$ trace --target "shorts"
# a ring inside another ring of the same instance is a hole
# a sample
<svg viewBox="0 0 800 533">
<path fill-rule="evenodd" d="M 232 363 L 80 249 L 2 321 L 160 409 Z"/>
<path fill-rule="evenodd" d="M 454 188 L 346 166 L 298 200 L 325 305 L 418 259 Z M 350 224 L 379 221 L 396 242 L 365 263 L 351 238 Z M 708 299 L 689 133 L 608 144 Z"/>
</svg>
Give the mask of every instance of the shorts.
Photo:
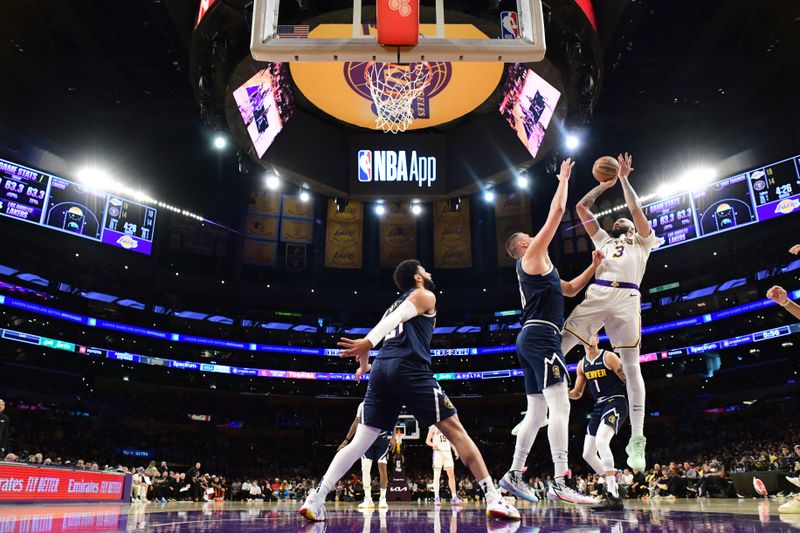
<svg viewBox="0 0 800 533">
<path fill-rule="evenodd" d="M 453 456 L 451 450 L 433 450 L 433 469 L 454 468 L 454 463 Z"/>
<path fill-rule="evenodd" d="M 626 397 L 622 396 L 618 396 L 596 403 L 592 412 L 591 418 L 587 427 L 587 434 L 595 437 L 601 422 L 613 427 L 615 433 L 617 433 L 621 424 L 628 418 L 628 401 Z"/>
<path fill-rule="evenodd" d="M 588 345 L 591 337 L 604 327 L 614 349 L 639 347 L 641 335 L 641 296 L 638 290 L 600 286 L 592 284 L 587 291 L 585 299 L 574 309 L 565 322 L 564 331 L 572 334 L 580 340 L 584 345 Z"/>
<path fill-rule="evenodd" d="M 412 361 L 404 358 L 377 358 L 373 363 L 369 378 L 368 388 L 365 396 L 362 423 L 368 426 L 391 432 L 394 428 L 402 407 L 417 419 L 419 426 L 424 428 L 437 423 L 456 414 L 456 409 L 435 379 L 429 365 L 423 362 Z"/>
<path fill-rule="evenodd" d="M 526 394 L 535 394 L 540 393 L 549 386 L 569 379 L 561 348 L 561 337 L 556 327 L 546 324 L 533 324 L 523 327 L 517 337 L 516 344 L 517 355 L 523 370 Z"/>
<path fill-rule="evenodd" d="M 362 457 L 362 459 L 366 459 L 386 464 L 388 460 L 389 448 L 390 440 L 391 438 L 389 434 L 381 434 L 367 450 Z"/>
</svg>

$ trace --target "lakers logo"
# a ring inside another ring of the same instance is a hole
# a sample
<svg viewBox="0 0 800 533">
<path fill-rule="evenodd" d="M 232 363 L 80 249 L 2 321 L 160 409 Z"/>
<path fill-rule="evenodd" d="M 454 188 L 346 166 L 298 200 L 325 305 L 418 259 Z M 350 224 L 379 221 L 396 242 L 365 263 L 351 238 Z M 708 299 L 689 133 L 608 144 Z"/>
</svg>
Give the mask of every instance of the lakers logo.
<svg viewBox="0 0 800 533">
<path fill-rule="evenodd" d="M 443 399 L 443 402 L 445 406 L 449 409 L 453 409 L 454 407 L 453 403 L 451 401 L 448 396 L 445 395 Z"/>
</svg>

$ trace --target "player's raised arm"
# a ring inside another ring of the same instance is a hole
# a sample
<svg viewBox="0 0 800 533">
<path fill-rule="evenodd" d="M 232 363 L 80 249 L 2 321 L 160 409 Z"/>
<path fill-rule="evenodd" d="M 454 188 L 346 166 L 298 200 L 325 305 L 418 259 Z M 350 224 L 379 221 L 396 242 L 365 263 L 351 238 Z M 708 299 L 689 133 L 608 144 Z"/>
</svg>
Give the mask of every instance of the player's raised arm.
<svg viewBox="0 0 800 533">
<path fill-rule="evenodd" d="M 581 398 L 585 389 L 586 383 L 586 379 L 584 374 L 583 365 L 583 359 L 581 359 L 578 364 L 576 371 L 576 377 L 574 385 L 572 389 L 568 392 L 569 399 L 573 400 L 577 400 Z"/>
<path fill-rule="evenodd" d="M 568 193 L 568 184 L 575 162 L 568 158 L 562 162 L 558 176 L 559 184 L 552 200 L 548 216 L 544 224 L 526 250 L 524 260 L 531 260 L 545 253 L 559 226 L 565 212 Z"/>
<path fill-rule="evenodd" d="M 613 187 L 618 182 L 618 176 L 613 179 L 601 183 L 588 192 L 578 203 L 576 206 L 577 213 L 584 226 L 587 233 L 590 237 L 594 237 L 596 233 L 601 229 L 592 210 L 595 202 L 605 191 Z"/>
<path fill-rule="evenodd" d="M 569 281 L 561 280 L 561 284 L 563 295 L 566 297 L 573 297 L 580 293 L 581 291 L 591 279 L 604 257 L 603 253 L 599 250 L 592 251 L 592 262 L 589 267 L 580 274 L 580 275 Z"/>
<path fill-rule="evenodd" d="M 788 298 L 787 291 L 781 287 L 776 285 L 770 288 L 767 293 L 767 297 L 771 299 L 795 317 L 800 319 L 800 305 Z"/>
<path fill-rule="evenodd" d="M 633 169 L 632 164 L 632 156 L 625 152 L 624 157 L 621 153 L 618 157 L 620 168 L 618 177 L 622 187 L 626 204 L 629 210 L 637 232 L 643 237 L 649 236 L 652 231 L 643 210 L 641 202 L 637 194 L 631 185 L 628 178 L 630 173 Z"/>
<path fill-rule="evenodd" d="M 604 362 L 607 367 L 615 373 L 620 380 L 624 383 L 626 382 L 626 378 L 622 366 L 621 359 L 613 352 L 605 351 L 604 356 Z"/>
</svg>

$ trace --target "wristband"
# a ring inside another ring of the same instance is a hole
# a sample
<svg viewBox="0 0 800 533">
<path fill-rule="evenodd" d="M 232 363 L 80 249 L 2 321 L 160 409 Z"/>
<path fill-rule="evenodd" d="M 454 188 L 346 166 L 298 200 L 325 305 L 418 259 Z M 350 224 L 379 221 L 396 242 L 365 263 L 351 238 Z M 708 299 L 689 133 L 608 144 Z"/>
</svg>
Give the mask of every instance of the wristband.
<svg viewBox="0 0 800 533">
<path fill-rule="evenodd" d="M 792 304 L 792 299 L 791 301 L 788 297 L 786 301 L 786 302 L 782 304 L 777 304 L 780 305 L 781 307 L 785 307 L 788 306 L 791 302 Z"/>
</svg>

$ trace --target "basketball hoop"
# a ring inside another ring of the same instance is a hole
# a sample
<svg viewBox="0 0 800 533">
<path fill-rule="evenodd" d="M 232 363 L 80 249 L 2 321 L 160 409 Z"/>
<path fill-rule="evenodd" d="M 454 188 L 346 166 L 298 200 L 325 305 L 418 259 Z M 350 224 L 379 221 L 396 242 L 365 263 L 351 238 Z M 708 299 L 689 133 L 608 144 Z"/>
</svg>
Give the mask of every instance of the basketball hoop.
<svg viewBox="0 0 800 533">
<path fill-rule="evenodd" d="M 376 127 L 386 132 L 396 133 L 406 131 L 413 121 L 414 117 L 412 106 L 414 101 L 421 95 L 430 82 L 432 69 L 428 62 L 409 64 L 399 64 L 370 62 L 365 70 L 366 79 L 375 108 L 376 116 Z"/>
</svg>

